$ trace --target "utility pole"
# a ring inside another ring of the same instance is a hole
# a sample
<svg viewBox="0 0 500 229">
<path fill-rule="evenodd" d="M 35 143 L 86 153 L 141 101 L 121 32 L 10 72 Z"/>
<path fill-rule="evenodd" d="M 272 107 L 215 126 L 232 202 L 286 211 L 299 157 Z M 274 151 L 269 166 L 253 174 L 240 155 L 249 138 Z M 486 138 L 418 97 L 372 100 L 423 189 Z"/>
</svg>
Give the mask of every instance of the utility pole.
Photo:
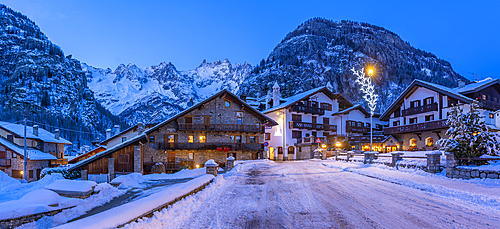
<svg viewBox="0 0 500 229">
<path fill-rule="evenodd" d="M 27 175 L 28 177 L 27 170 L 27 137 L 26 139 L 27 133 L 27 121 L 25 117 L 24 122 L 24 171 L 23 169 L 24 175 L 24 180 L 28 181 L 27 180 Z"/>
</svg>

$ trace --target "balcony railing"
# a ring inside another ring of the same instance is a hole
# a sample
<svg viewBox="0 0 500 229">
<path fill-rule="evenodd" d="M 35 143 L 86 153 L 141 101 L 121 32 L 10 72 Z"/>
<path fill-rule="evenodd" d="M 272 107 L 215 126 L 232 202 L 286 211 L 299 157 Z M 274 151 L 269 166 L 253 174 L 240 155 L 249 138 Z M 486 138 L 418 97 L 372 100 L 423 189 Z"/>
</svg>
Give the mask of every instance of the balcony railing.
<svg viewBox="0 0 500 229">
<path fill-rule="evenodd" d="M 406 116 L 411 115 L 428 112 L 433 111 L 438 111 L 438 104 L 436 103 L 431 103 L 433 104 L 429 104 L 422 106 L 410 108 L 403 110 L 402 111 L 402 116 Z"/>
<path fill-rule="evenodd" d="M 10 167 L 11 165 L 11 159 L 0 159 L 0 167 Z"/>
<path fill-rule="evenodd" d="M 302 122 L 293 121 L 289 122 L 289 128 L 292 129 L 296 128 L 297 129 L 301 129 L 316 130 L 320 131 L 323 130 L 336 132 L 337 130 L 337 126 L 335 125 L 331 125 L 316 123 L 310 123 Z"/>
<path fill-rule="evenodd" d="M 370 142 L 370 136 L 366 136 L 362 135 L 364 136 L 351 136 L 347 139 L 351 142 Z M 380 142 L 384 140 L 385 138 L 385 136 L 373 136 L 373 141 L 376 142 Z"/>
<path fill-rule="evenodd" d="M 263 144 L 257 143 L 236 143 L 218 142 L 196 143 L 169 143 L 161 142 L 156 144 L 158 145 L 158 149 L 163 150 L 187 149 L 190 150 L 215 150 L 220 149 L 239 150 L 263 150 L 264 148 Z"/>
<path fill-rule="evenodd" d="M 492 110 L 496 110 L 500 109 L 500 104 L 493 101 L 485 100 L 479 100 L 481 107 Z"/>
<path fill-rule="evenodd" d="M 310 136 L 311 137 L 307 137 L 297 138 L 297 144 L 305 144 L 310 143 L 317 144 L 316 141 L 318 137 Z M 326 137 L 319 137 L 321 141 L 321 143 L 325 143 L 325 144 L 329 143 L 329 142 Z"/>
<path fill-rule="evenodd" d="M 307 113 L 314 114 L 323 115 L 325 114 L 325 110 L 322 108 L 313 107 L 300 105 L 293 105 L 291 108 L 293 112 L 302 113 Z"/>
<path fill-rule="evenodd" d="M 234 132 L 265 132 L 265 127 L 262 125 L 251 125 L 229 124 L 195 124 L 183 123 L 179 123 L 178 126 L 179 127 L 179 131 L 216 131 L 216 132 L 220 131 L 225 132 L 223 131 Z"/>
<path fill-rule="evenodd" d="M 447 120 L 445 119 L 443 120 L 420 123 L 408 125 L 393 127 L 389 127 L 384 129 L 384 134 L 388 135 L 393 134 L 398 134 L 414 132 L 432 130 L 439 129 L 448 128 L 448 125 L 446 124 Z"/>
</svg>

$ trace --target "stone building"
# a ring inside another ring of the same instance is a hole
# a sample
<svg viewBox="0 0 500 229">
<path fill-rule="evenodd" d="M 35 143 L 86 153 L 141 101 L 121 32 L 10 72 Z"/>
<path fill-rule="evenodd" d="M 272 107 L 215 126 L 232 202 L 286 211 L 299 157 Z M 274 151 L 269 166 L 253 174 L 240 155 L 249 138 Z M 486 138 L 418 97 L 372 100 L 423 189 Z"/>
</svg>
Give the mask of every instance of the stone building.
<svg viewBox="0 0 500 229">
<path fill-rule="evenodd" d="M 461 84 L 458 88 L 451 88 L 419 80 L 414 80 L 401 94 L 380 117 L 380 120 L 389 121 L 389 127 L 384 129 L 384 134 L 393 136 L 399 140 L 403 150 L 432 150 L 441 148 L 437 143 L 437 140 L 448 137 L 446 132 L 449 127 L 446 123 L 448 114 L 455 105 L 462 107 L 466 111 L 470 109 L 470 104 L 473 100 L 477 100 L 481 105 L 480 111 L 486 124 L 493 130 L 498 130 L 497 121 L 499 118 L 499 114 L 494 112 L 500 109 L 500 80 L 488 78 L 468 85 Z"/>
<path fill-rule="evenodd" d="M 182 112 L 164 121 L 136 136 L 122 143 L 109 147 L 104 151 L 75 164 L 70 170 L 87 170 L 89 175 L 93 174 L 106 173 L 110 174 L 135 172 L 150 173 L 155 165 L 160 163 L 164 165 L 166 171 L 176 171 L 183 167 L 202 167 L 207 160 L 211 159 L 223 166 L 230 152 L 238 160 L 246 160 L 262 158 L 265 127 L 276 125 L 275 121 L 261 113 L 227 90 L 223 90 L 201 102 L 191 106 Z"/>
<path fill-rule="evenodd" d="M 27 141 L 27 157 L 28 161 L 27 165 L 28 177 L 28 181 L 40 179 L 41 169 L 68 163 L 64 156 L 64 146 L 72 143 L 60 137 L 57 129 L 55 135 L 35 125 L 31 127 L 27 127 L 26 135 Z M 20 179 L 24 179 L 24 125 L 16 124 L 5 122 L 0 122 L 0 170 L 15 178 Z"/>
</svg>

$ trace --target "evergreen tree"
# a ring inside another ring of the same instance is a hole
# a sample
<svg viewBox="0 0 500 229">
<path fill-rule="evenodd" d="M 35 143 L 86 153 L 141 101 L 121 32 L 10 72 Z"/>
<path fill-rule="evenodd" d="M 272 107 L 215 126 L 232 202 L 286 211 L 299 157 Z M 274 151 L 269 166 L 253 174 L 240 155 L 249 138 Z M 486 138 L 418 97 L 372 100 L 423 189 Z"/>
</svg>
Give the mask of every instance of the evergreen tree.
<svg viewBox="0 0 500 229">
<path fill-rule="evenodd" d="M 499 136 L 497 133 L 490 132 L 489 129 L 483 120 L 484 117 L 480 115 L 478 102 L 474 101 L 470 106 L 470 112 L 464 112 L 462 108 L 458 106 L 454 106 L 450 114 L 449 113 L 447 123 L 450 127 L 446 133 L 450 137 L 447 139 L 440 139 L 438 142 L 446 152 L 454 153 L 456 158 L 469 158 L 465 160 L 459 160 L 459 164 L 469 164 L 473 163 L 480 164 L 485 162 L 468 160 L 471 158 L 480 157 L 486 154 L 491 155 L 497 154 L 497 150 L 500 149 Z"/>
</svg>

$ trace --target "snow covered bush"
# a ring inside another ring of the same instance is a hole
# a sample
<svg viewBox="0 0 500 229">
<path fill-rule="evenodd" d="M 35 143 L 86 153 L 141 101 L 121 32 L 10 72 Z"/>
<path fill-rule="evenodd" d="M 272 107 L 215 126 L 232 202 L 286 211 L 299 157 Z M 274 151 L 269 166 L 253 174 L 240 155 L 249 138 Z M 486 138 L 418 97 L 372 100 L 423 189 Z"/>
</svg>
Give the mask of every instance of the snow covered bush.
<svg viewBox="0 0 500 229">
<path fill-rule="evenodd" d="M 53 173 L 58 173 L 62 174 L 65 179 L 74 179 L 81 178 L 81 174 L 80 171 L 71 171 L 71 172 L 67 170 L 69 167 L 69 166 L 64 167 L 62 166 L 60 167 L 48 168 L 44 168 L 41 173 L 41 177 L 43 178 L 44 176 L 49 175 Z"/>
<path fill-rule="evenodd" d="M 480 164 L 484 164 L 486 161 L 472 161 L 470 158 L 476 158 L 485 155 L 496 155 L 500 145 L 498 139 L 499 137 L 497 133 L 490 132 L 489 129 L 483 120 L 484 117 L 480 115 L 479 109 L 479 105 L 477 101 L 473 101 L 468 112 L 464 112 L 462 108 L 458 106 L 454 106 L 449 114 L 447 124 L 450 126 L 446 133 L 450 137 L 447 139 L 441 139 L 437 142 L 442 146 L 442 150 L 453 153 L 457 159 L 462 158 L 469 158 L 465 160 L 459 160 L 459 164 L 469 164 L 473 163 Z"/>
</svg>

